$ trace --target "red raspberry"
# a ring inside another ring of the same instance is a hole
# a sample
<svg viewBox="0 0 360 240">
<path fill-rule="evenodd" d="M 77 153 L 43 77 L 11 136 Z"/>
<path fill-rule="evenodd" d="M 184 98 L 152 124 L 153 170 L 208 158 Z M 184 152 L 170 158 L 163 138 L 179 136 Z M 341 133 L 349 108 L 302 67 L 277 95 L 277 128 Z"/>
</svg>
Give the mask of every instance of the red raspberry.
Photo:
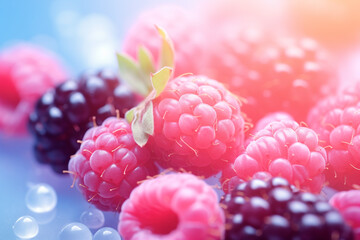
<svg viewBox="0 0 360 240">
<path fill-rule="evenodd" d="M 294 120 L 292 117 L 292 116 L 285 112 L 273 112 L 275 113 L 271 113 L 260 119 L 256 124 L 253 130 L 254 135 L 255 134 L 259 131 L 263 129 L 270 123 L 275 121 L 288 120 Z"/>
<path fill-rule="evenodd" d="M 218 203 L 218 198 L 214 190 L 204 182 L 193 175 L 185 173 L 178 173 L 174 174 L 164 175 L 144 182 L 132 192 L 129 199 L 123 204 L 120 216 L 118 230 L 125 240 L 136 240 L 140 239 L 159 240 L 187 240 L 210 239 L 222 239 L 225 229 L 223 212 Z"/>
<path fill-rule="evenodd" d="M 310 108 L 322 97 L 330 92 L 334 91 L 336 80 L 335 75 L 329 66 L 329 59 L 321 48 L 311 39 L 292 39 L 288 40 L 280 39 L 266 39 L 267 33 L 256 29 L 234 29 L 233 25 L 223 27 L 217 38 L 212 38 L 211 47 L 203 67 L 201 73 L 218 80 L 234 93 L 244 98 L 246 102 L 242 110 L 255 122 L 268 113 L 279 111 L 289 112 L 297 121 L 304 121 Z"/>
<path fill-rule="evenodd" d="M 256 133 L 253 140 L 246 148 L 245 152 L 238 157 L 234 163 L 234 169 L 237 175 L 241 179 L 248 180 L 256 173 L 260 171 L 268 172 L 273 176 L 280 176 L 286 179 L 292 184 L 299 188 L 305 189 L 314 192 L 319 192 L 323 185 L 324 179 L 322 174 L 326 165 L 326 153 L 325 149 L 319 146 L 317 134 L 314 131 L 306 127 L 302 127 L 294 121 L 290 120 L 281 120 L 283 121 L 273 122 L 269 124 L 262 130 Z"/>
<path fill-rule="evenodd" d="M 91 128 L 86 133 L 82 141 L 81 146 L 76 155 L 69 161 L 69 171 L 77 182 L 80 190 L 86 199 L 100 209 L 107 211 L 119 211 L 124 201 L 130 196 L 130 192 L 138 185 L 138 181 L 144 180 L 147 176 L 156 174 L 157 170 L 153 163 L 149 161 L 150 155 L 146 147 L 141 148 L 135 143 L 130 126 L 124 119 L 118 119 L 114 117 L 110 117 L 105 120 L 101 126 Z"/>
<path fill-rule="evenodd" d="M 263 129 L 270 123 L 275 121 L 288 120 L 294 120 L 290 114 L 283 112 L 273 112 L 275 113 L 271 113 L 260 119 L 256 124 L 249 135 L 251 136 L 249 137 L 247 137 L 245 144 L 246 147 L 251 141 L 253 136 L 259 131 Z"/>
<path fill-rule="evenodd" d="M 176 5 L 167 5 L 154 8 L 142 13 L 130 29 L 125 38 L 123 48 L 125 52 L 135 59 L 137 59 L 137 52 L 139 47 L 142 46 L 146 47 L 151 53 L 156 63 L 159 59 L 159 53 L 162 40 L 154 26 L 157 25 L 167 30 L 173 42 L 176 51 L 175 60 L 176 65 L 175 76 L 190 72 L 195 74 L 198 73 L 197 66 L 201 63 L 200 58 L 203 53 L 203 42 L 198 20 L 195 15 Z M 181 20 L 181 24 L 179 24 L 179 20 Z"/>
<path fill-rule="evenodd" d="M 331 96 L 319 102 L 310 112 L 308 118 L 308 125 L 318 133 L 321 144 L 326 148 L 328 157 L 329 166 L 326 172 L 327 181 L 329 181 L 331 187 L 338 189 L 351 189 L 354 184 L 359 184 L 360 180 L 360 121 L 360 96 L 350 89 L 336 96 Z M 360 89 L 359 87 L 354 89 Z"/>
<path fill-rule="evenodd" d="M 26 132 L 26 124 L 29 115 L 37 99 L 50 88 L 66 78 L 66 73 L 59 59 L 51 52 L 40 47 L 28 44 L 19 44 L 6 49 L 0 53 L 0 77 L 1 81 L 0 96 L 0 128 L 10 134 L 21 134 Z"/>
<path fill-rule="evenodd" d="M 349 190 L 351 191 L 340 192 L 334 195 L 330 200 L 330 204 L 334 207 L 339 210 L 339 211 L 343 216 L 345 220 L 354 230 L 355 236 L 355 240 L 360 240 L 360 190 Z"/>
<path fill-rule="evenodd" d="M 223 85 L 216 81 L 202 76 L 186 76 L 174 79 L 168 83 L 165 89 L 158 97 L 153 100 L 153 106 L 155 130 L 153 136 L 150 136 L 149 143 L 153 151 L 154 157 L 161 166 L 165 168 L 173 168 L 177 170 L 182 168 L 197 175 L 209 176 L 218 172 L 229 162 L 232 162 L 240 152 L 243 145 L 244 131 L 244 120 L 240 108 L 240 103 L 237 98 L 230 93 Z"/>
</svg>

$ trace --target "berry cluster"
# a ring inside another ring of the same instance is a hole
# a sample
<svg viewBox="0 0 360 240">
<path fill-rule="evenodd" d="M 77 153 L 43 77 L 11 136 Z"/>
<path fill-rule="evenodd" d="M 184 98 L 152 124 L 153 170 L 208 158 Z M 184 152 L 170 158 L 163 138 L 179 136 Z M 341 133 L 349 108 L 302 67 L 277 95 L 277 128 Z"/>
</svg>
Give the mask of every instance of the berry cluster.
<svg viewBox="0 0 360 240">
<path fill-rule="evenodd" d="M 243 154 L 236 158 L 233 168 L 239 178 L 248 180 L 258 172 L 265 171 L 269 173 L 273 176 L 281 176 L 299 188 L 308 190 L 312 192 L 319 192 L 323 186 L 324 178 L 322 174 L 326 166 L 327 158 L 325 149 L 319 146 L 318 137 L 314 131 L 306 127 L 299 126 L 299 124 L 292 120 L 282 120 L 269 123 L 266 127 L 256 133 L 253 139 L 246 148 Z"/>
<path fill-rule="evenodd" d="M 318 133 L 320 143 L 327 149 L 329 165 L 326 174 L 329 185 L 337 189 L 348 189 L 353 188 L 353 185 L 359 185 L 360 181 L 360 121 L 360 94 L 359 96 L 360 84 L 355 87 L 347 89 L 335 96 L 329 96 L 318 103 L 310 112 L 308 118 L 309 126 Z"/>
<path fill-rule="evenodd" d="M 29 115 L 34 104 L 40 96 L 46 92 L 50 88 L 66 79 L 67 74 L 59 59 L 53 53 L 38 46 L 29 44 L 22 43 L 10 47 L 0 53 L 0 80 L 1 84 L 0 91 L 0 127 L 2 131 L 11 134 L 22 134 L 26 132 L 26 123 Z"/>
<path fill-rule="evenodd" d="M 132 190 L 137 186 L 139 181 L 146 179 L 147 176 L 151 176 L 157 174 L 157 169 L 150 160 L 150 155 L 148 149 L 139 147 L 135 142 L 133 138 L 130 126 L 124 119 L 118 119 L 114 117 L 110 117 L 105 120 L 101 126 L 95 127 L 88 130 L 83 138 L 81 146 L 79 150 L 69 163 L 69 171 L 74 177 L 81 191 L 88 201 L 95 205 L 99 209 L 107 211 L 119 211 L 123 202 L 129 197 Z"/>
<path fill-rule="evenodd" d="M 254 179 L 246 183 L 239 184 L 231 193 L 226 195 L 222 202 L 224 206 L 226 217 L 226 240 L 239 239 L 285 239 L 305 239 L 309 240 L 316 239 L 336 239 L 349 240 L 353 239 L 353 233 L 350 227 L 345 223 L 341 215 L 325 201 L 318 196 L 310 193 L 300 192 L 292 186 L 283 178 L 276 177 L 266 181 Z"/>
<path fill-rule="evenodd" d="M 119 231 L 125 240 L 148 239 L 154 240 L 243 239 L 275 240 L 288 239 L 318 239 L 343 240 L 360 239 L 360 206 L 359 197 L 360 177 L 360 84 L 335 93 L 339 85 L 336 69 L 330 67 L 331 57 L 314 40 L 307 38 L 279 38 L 257 28 L 237 27 L 223 15 L 217 22 L 207 19 L 216 13 L 208 13 L 201 17 L 177 7 L 161 7 L 143 14 L 124 39 L 124 50 L 128 55 L 118 54 L 120 80 L 113 72 L 107 70 L 85 73 L 76 81 L 67 81 L 43 93 L 55 83 L 62 72 L 48 61 L 50 75 L 34 61 L 22 60 L 22 50 L 14 54 L 25 67 L 17 69 L 11 54 L 0 55 L 0 78 L 4 78 L 5 88 L 0 88 L 0 110 L 17 106 L 31 110 L 31 101 L 42 94 L 29 117 L 29 129 L 35 140 L 34 150 L 38 162 L 50 164 L 55 171 L 69 173 L 86 200 L 102 210 L 120 212 Z M 200 178 L 211 177 L 220 183 L 225 195 L 220 202 L 216 192 Z M 316 194 L 329 187 L 338 190 L 352 190 L 335 194 L 330 200 Z M 47 83 L 44 91 L 28 88 L 38 78 Z M 203 26 L 209 22 L 220 31 L 215 35 Z M 5 119 L 9 115 L 0 116 L 0 127 L 6 128 Z M 25 78 L 23 85 L 17 83 Z"/>
<path fill-rule="evenodd" d="M 111 71 L 107 70 L 97 72 L 90 72 L 81 76 L 78 81 L 67 81 L 48 91 L 36 103 L 35 110 L 31 113 L 29 121 L 29 129 L 35 140 L 34 149 L 37 160 L 42 163 L 48 163 L 55 171 L 60 173 L 67 168 L 70 156 L 74 154 L 79 148 L 78 141 L 82 139 L 87 129 L 95 125 L 100 124 L 108 117 L 116 114 L 117 109 L 122 117 L 125 112 L 136 104 L 138 98 L 123 84 L 121 84 L 117 76 Z"/>
<path fill-rule="evenodd" d="M 159 176 L 158 178 L 146 181 L 133 191 L 130 197 L 124 204 L 120 216 L 119 226 L 118 227 L 119 231 L 125 239 L 162 239 L 166 240 L 179 239 L 186 239 L 190 240 L 203 239 L 215 240 L 223 238 L 224 230 L 224 217 L 223 212 L 218 203 L 218 199 L 214 190 L 204 182 L 191 174 L 181 173 Z"/>
<path fill-rule="evenodd" d="M 154 100 L 154 119 L 155 125 L 154 134 L 150 140 L 150 144 L 157 162 L 164 168 L 184 169 L 192 172 L 198 175 L 210 176 L 216 173 L 235 158 L 240 152 L 243 145 L 244 131 L 244 120 L 241 114 L 240 103 L 237 98 L 233 95 L 217 81 L 201 76 L 187 76 L 177 78 L 171 81 L 159 97 Z"/>
</svg>

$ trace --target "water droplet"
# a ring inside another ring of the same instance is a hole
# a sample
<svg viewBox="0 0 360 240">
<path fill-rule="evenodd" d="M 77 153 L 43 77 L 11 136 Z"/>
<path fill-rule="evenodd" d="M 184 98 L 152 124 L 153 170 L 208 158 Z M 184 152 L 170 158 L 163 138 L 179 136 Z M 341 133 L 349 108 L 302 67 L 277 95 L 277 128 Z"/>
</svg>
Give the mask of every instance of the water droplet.
<svg viewBox="0 0 360 240">
<path fill-rule="evenodd" d="M 22 216 L 14 223 L 13 227 L 13 231 L 16 236 L 23 239 L 29 239 L 33 238 L 38 234 L 39 228 L 37 221 L 32 217 L 30 216 Z"/>
<path fill-rule="evenodd" d="M 105 227 L 100 229 L 95 233 L 94 238 L 94 240 L 121 240 L 121 238 L 119 234 L 115 229 L 109 227 Z"/>
<path fill-rule="evenodd" d="M 72 239 L 81 240 L 92 240 L 92 234 L 88 227 L 81 223 L 76 222 L 72 222 L 74 223 L 71 223 L 62 228 L 63 229 L 59 232 L 58 239 L 61 240 L 74 240 Z"/>
<path fill-rule="evenodd" d="M 48 212 L 54 209 L 57 203 L 57 196 L 55 191 L 50 185 L 41 183 L 42 184 L 37 184 L 31 187 L 27 193 L 26 196 L 26 206 L 32 211 L 37 213 L 41 213 Z"/>
<path fill-rule="evenodd" d="M 104 225 L 105 219 L 103 212 L 95 208 L 90 208 L 92 209 L 87 210 L 82 213 L 80 218 L 81 222 L 90 228 L 95 229 L 102 227 Z"/>
</svg>

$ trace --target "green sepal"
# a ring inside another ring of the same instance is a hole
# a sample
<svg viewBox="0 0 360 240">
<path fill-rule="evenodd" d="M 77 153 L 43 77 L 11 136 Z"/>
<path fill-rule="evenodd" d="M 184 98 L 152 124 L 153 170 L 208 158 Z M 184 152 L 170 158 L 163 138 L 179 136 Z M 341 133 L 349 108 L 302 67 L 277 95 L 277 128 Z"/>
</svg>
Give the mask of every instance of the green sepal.
<svg viewBox="0 0 360 240">
<path fill-rule="evenodd" d="M 175 53 L 172 41 L 171 40 L 167 33 L 163 28 L 156 25 L 155 26 L 158 32 L 162 39 L 162 48 L 161 46 L 159 57 L 160 55 L 159 63 L 159 67 L 157 68 L 161 69 L 163 67 L 169 67 L 173 69 L 174 69 L 175 66 L 174 65 Z"/>
<path fill-rule="evenodd" d="M 162 93 L 166 86 L 170 78 L 172 73 L 172 69 L 168 67 L 164 67 L 157 72 L 158 73 L 152 74 L 151 79 L 152 85 L 155 92 L 155 97 L 157 97 Z"/>
<path fill-rule="evenodd" d="M 133 108 L 129 110 L 125 113 L 125 118 L 128 123 L 131 123 L 132 122 L 134 118 L 134 114 L 135 108 Z"/>
<path fill-rule="evenodd" d="M 141 147 L 147 143 L 149 136 L 154 134 L 154 123 L 153 100 L 162 93 L 165 88 L 167 83 L 171 77 L 172 69 L 167 67 L 164 67 L 157 72 L 151 76 L 151 81 L 154 87 L 152 92 L 148 95 L 146 99 L 137 106 L 127 112 L 125 116 L 128 122 L 131 122 L 131 126 L 134 139 L 137 144 Z"/>
<path fill-rule="evenodd" d="M 156 71 L 153 58 L 151 54 L 145 47 L 141 46 L 140 46 L 138 50 L 137 57 L 141 71 L 145 74 L 146 74 L 146 80 L 148 80 L 148 76 Z"/>
<path fill-rule="evenodd" d="M 118 61 L 119 71 L 120 78 L 124 80 L 129 86 L 133 91 L 145 96 L 149 93 L 149 89 L 147 85 L 143 82 L 144 77 L 140 70 L 139 66 L 134 60 L 127 56 L 123 54 L 118 53 L 117 56 Z"/>
</svg>

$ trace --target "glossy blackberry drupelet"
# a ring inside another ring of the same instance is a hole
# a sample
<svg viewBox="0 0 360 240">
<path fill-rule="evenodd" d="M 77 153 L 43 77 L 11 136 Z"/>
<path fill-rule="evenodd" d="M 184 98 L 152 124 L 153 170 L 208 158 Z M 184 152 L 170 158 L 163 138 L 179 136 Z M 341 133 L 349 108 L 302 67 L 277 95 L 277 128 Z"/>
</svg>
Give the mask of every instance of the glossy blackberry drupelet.
<svg viewBox="0 0 360 240">
<path fill-rule="evenodd" d="M 93 126 L 95 116 L 96 124 L 100 125 L 107 117 L 116 115 L 116 110 L 119 110 L 120 117 L 123 117 L 126 111 L 136 105 L 138 101 L 138 97 L 131 92 L 126 85 L 122 84 L 115 73 L 108 69 L 97 72 L 89 72 L 85 73 L 76 81 L 67 81 L 61 84 L 47 92 L 39 99 L 32 113 L 29 118 L 29 130 L 35 139 L 34 150 L 36 158 L 40 163 L 45 163 L 50 164 L 54 171 L 60 173 L 67 168 L 70 156 L 74 154 L 80 146 L 77 140 L 81 140 L 87 129 Z"/>
<path fill-rule="evenodd" d="M 353 239 L 353 234 L 352 230 L 344 221 L 341 215 L 332 207 L 318 195 L 299 191 L 288 183 L 284 178 L 276 177 L 266 181 L 258 179 L 254 179 L 248 182 L 239 184 L 231 193 L 226 195 L 222 201 L 226 216 L 226 240 L 238 239 L 257 240 L 268 240 L 273 239 L 280 240 L 285 239 L 308 240 L 317 239 L 342 240 Z"/>
</svg>

